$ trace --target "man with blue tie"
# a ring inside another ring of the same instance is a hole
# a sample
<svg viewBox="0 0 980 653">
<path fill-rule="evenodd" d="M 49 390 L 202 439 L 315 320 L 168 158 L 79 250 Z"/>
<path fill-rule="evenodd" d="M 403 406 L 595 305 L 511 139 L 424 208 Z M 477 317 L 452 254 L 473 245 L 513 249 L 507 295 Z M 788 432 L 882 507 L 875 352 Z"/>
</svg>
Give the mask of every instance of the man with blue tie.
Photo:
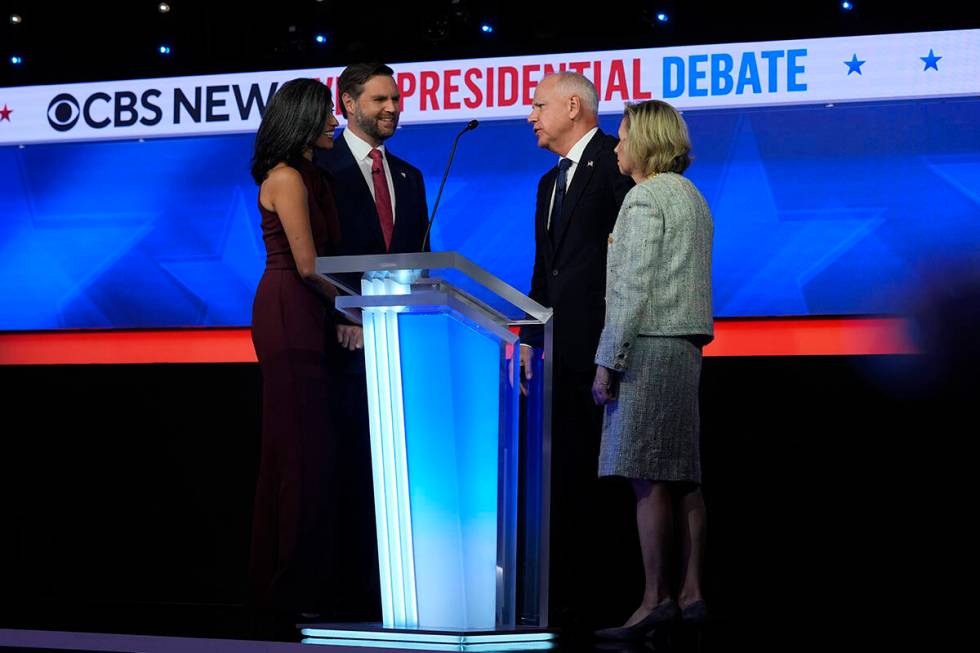
<svg viewBox="0 0 980 653">
<path fill-rule="evenodd" d="M 535 220 L 536 250 L 530 295 L 536 302 L 554 309 L 551 523 L 551 624 L 587 628 L 592 609 L 592 574 L 596 570 L 594 519 L 597 508 L 597 463 L 603 411 L 594 404 L 591 393 L 595 355 L 604 320 L 607 245 L 622 202 L 634 181 L 620 174 L 614 149 L 618 141 L 598 128 L 598 95 L 592 82 L 578 73 L 562 72 L 544 77 L 536 87 L 528 122 L 532 125 L 538 146 L 558 155 L 557 165 L 543 176 L 538 184 Z M 521 346 L 521 364 L 526 378 L 531 374 L 532 341 Z"/>
<path fill-rule="evenodd" d="M 336 255 L 359 255 L 420 252 L 429 219 L 422 173 L 415 167 L 392 154 L 384 143 L 396 132 L 400 111 L 400 94 L 391 68 L 381 63 L 358 63 L 347 67 L 338 78 L 339 106 L 348 123 L 331 150 L 317 150 L 316 163 L 333 176 L 342 237 Z M 336 616 L 353 620 L 378 621 L 381 616 L 370 453 L 370 440 L 363 349 L 362 327 L 338 319 L 336 359 L 336 412 L 340 437 L 329 474 L 335 489 L 337 522 L 344 529 L 334 535 L 335 551 L 330 552 L 332 562 L 338 566 L 337 578 L 346 585 L 337 589 L 350 605 L 346 614 Z"/>
</svg>

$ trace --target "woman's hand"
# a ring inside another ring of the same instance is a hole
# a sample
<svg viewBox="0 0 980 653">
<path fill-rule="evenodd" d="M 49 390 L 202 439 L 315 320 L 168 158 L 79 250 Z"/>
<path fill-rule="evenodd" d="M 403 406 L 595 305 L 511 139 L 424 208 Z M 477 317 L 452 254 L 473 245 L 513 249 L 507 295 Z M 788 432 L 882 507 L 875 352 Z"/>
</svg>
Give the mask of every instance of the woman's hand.
<svg viewBox="0 0 980 653">
<path fill-rule="evenodd" d="M 619 376 L 603 366 L 597 366 L 595 377 L 592 388 L 592 393 L 595 403 L 600 406 L 616 400 Z"/>
<path fill-rule="evenodd" d="M 363 330 L 361 326 L 354 325 L 336 324 L 336 331 L 338 342 L 342 347 L 352 351 L 363 348 Z"/>
</svg>

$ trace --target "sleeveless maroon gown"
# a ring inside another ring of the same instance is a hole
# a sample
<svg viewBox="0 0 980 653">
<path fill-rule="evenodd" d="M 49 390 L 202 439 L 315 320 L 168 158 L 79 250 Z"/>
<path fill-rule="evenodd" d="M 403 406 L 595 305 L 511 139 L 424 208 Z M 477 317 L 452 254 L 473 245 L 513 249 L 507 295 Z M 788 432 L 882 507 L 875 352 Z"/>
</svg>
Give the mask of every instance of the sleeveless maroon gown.
<svg viewBox="0 0 980 653">
<path fill-rule="evenodd" d="M 279 216 L 259 204 L 267 255 L 266 268 L 257 289 L 252 313 L 252 337 L 262 376 L 263 398 L 261 459 L 254 508 L 250 570 L 250 593 L 256 602 L 273 609 L 289 611 L 320 611 L 330 603 L 329 563 L 331 556 L 331 513 L 330 488 L 324 471 L 336 452 L 336 439 L 331 414 L 331 355 L 336 349 L 332 305 L 301 281 Z M 305 159 L 297 166 L 308 192 L 310 221 L 317 256 L 330 255 L 339 241 L 339 225 L 331 180 L 326 173 Z"/>
</svg>

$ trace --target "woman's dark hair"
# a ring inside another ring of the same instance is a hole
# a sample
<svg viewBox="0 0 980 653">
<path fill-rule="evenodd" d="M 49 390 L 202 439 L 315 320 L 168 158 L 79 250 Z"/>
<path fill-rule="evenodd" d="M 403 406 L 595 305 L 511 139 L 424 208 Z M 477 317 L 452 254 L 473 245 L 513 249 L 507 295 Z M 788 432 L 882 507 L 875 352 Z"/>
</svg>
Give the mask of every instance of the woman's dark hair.
<svg viewBox="0 0 980 653">
<path fill-rule="evenodd" d="M 261 184 L 270 170 L 282 161 L 295 167 L 303 157 L 303 151 L 318 139 L 333 108 L 331 89 L 315 79 L 299 78 L 287 82 L 275 93 L 265 110 L 262 121 L 256 134 L 254 152 L 251 164 L 251 174 L 257 184 Z"/>
</svg>

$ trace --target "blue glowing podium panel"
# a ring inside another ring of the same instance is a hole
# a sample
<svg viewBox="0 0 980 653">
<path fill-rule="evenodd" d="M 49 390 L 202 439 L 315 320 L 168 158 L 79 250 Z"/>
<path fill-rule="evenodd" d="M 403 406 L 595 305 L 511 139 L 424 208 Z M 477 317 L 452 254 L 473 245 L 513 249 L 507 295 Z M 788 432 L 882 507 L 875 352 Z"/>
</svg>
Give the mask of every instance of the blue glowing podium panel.
<svg viewBox="0 0 980 653">
<path fill-rule="evenodd" d="M 518 368 L 510 363 L 519 339 L 512 326 L 544 329 L 545 351 L 549 352 L 551 312 L 463 257 L 451 252 L 319 258 L 316 269 L 349 295 L 337 298 L 337 307 L 363 323 L 384 628 L 408 629 L 485 630 L 525 624 L 546 625 L 547 599 L 548 456 L 548 411 L 539 408 L 528 413 L 544 416 L 543 438 L 520 439 Z M 549 373 L 537 401 L 550 406 Z M 534 506 L 519 503 L 519 494 L 536 497 Z M 518 555 L 518 549 L 539 553 Z"/>
</svg>

